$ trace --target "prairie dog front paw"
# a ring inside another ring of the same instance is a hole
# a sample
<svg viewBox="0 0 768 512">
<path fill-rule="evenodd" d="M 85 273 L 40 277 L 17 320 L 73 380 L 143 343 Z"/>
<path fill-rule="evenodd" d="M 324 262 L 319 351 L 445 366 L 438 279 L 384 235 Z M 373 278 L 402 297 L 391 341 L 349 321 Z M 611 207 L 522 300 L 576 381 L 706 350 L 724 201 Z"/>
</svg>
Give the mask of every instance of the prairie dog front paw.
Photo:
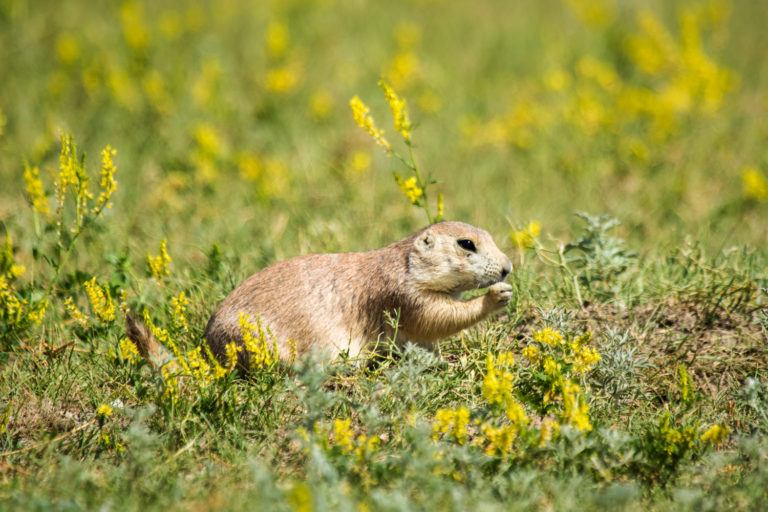
<svg viewBox="0 0 768 512">
<path fill-rule="evenodd" d="M 492 306 L 499 308 L 506 306 L 510 302 L 512 295 L 513 287 L 507 283 L 501 282 L 493 285 L 488 289 L 487 300 L 489 300 Z"/>
</svg>

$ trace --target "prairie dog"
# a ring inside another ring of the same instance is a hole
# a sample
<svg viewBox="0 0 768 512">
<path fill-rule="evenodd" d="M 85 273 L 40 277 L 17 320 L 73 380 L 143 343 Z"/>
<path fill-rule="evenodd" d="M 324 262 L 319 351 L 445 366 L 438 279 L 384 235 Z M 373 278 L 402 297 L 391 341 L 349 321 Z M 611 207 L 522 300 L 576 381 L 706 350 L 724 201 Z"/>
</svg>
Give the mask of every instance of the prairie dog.
<svg viewBox="0 0 768 512">
<path fill-rule="evenodd" d="M 250 276 L 225 298 L 209 319 L 204 335 L 213 354 L 220 359 L 225 358 L 225 346 L 232 341 L 244 344 L 239 322 L 241 313 L 249 315 L 252 322 L 258 320 L 271 333 L 269 344 L 276 343 L 280 359 L 287 360 L 291 354 L 320 353 L 332 359 L 344 351 L 351 357 L 358 356 L 380 339 L 395 334 L 386 321 L 386 312 L 393 316 L 399 311 L 399 323 L 396 335 L 397 343 L 408 341 L 430 348 L 439 340 L 470 326 L 492 313 L 501 310 L 510 300 L 512 288 L 503 281 L 512 269 L 511 261 L 497 247 L 486 231 L 462 222 L 442 222 L 430 226 L 384 248 L 358 253 L 308 255 L 277 262 Z M 145 337 L 130 320 L 128 332 L 143 353 L 157 354 L 156 340 L 135 339 Z M 487 294 L 464 301 L 460 299 L 462 292 L 490 286 Z M 238 356 L 238 366 L 247 369 L 249 354 L 243 349 Z"/>
</svg>

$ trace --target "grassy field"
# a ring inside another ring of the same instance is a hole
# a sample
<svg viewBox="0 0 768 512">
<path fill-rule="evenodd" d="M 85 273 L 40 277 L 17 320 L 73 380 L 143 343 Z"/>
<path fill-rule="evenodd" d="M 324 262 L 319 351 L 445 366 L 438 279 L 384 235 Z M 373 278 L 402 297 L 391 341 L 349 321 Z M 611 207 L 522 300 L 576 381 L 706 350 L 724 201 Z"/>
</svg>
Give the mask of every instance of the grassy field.
<svg viewBox="0 0 768 512">
<path fill-rule="evenodd" d="M 768 36 L 764 2 L 571 0 L 534 2 L 421 0 L 370 3 L 365 0 L 114 2 L 0 0 L 0 506 L 4 510 L 585 510 L 762 510 L 768 495 Z M 370 250 L 397 240 L 435 219 L 441 209 L 444 217 L 486 228 L 515 263 L 513 301 L 504 313 L 441 343 L 435 352 L 395 345 L 369 361 L 262 361 L 249 377 L 206 359 L 200 336 L 212 310 L 243 278 L 272 262 L 304 253 Z M 179 363 L 174 372 L 148 367 L 124 338 L 124 312 L 145 313 Z M 395 97 L 386 98 L 380 80 L 406 101 L 408 121 Z"/>
</svg>

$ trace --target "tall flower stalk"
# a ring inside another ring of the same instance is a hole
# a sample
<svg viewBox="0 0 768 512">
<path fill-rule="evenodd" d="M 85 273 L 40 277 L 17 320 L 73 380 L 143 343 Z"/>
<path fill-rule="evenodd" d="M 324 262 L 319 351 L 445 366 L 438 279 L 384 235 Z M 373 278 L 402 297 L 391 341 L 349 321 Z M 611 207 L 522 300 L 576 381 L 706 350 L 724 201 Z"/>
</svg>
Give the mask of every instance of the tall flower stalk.
<svg viewBox="0 0 768 512">
<path fill-rule="evenodd" d="M 425 212 L 429 223 L 435 223 L 442 219 L 444 211 L 442 194 L 437 194 L 436 201 L 436 211 L 434 215 L 430 205 L 428 191 L 429 187 L 437 182 L 429 175 L 425 178 L 419 168 L 414 156 L 411 134 L 412 127 L 405 99 L 399 97 L 390 85 L 381 80 L 379 84 L 392 113 L 394 129 L 399 133 L 408 149 L 407 156 L 403 156 L 395 150 L 390 142 L 385 138 L 383 130 L 377 128 L 368 108 L 357 95 L 350 100 L 350 106 L 355 122 L 380 146 L 384 148 L 388 156 L 397 158 L 412 173 L 410 177 L 404 178 L 396 172 L 393 173 L 394 180 L 411 203 Z"/>
</svg>

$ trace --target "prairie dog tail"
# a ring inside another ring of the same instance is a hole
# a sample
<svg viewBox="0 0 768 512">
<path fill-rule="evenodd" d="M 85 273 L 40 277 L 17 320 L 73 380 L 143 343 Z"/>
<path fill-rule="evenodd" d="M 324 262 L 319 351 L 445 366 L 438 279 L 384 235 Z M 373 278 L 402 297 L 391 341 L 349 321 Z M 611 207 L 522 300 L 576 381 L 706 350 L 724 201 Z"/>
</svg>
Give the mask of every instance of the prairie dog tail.
<svg viewBox="0 0 768 512">
<path fill-rule="evenodd" d="M 128 313 L 126 316 L 126 334 L 129 339 L 135 343 L 140 354 L 144 358 L 153 366 L 158 365 L 160 366 L 171 359 L 170 355 L 163 347 L 149 329 L 142 321 L 132 314 Z"/>
</svg>

